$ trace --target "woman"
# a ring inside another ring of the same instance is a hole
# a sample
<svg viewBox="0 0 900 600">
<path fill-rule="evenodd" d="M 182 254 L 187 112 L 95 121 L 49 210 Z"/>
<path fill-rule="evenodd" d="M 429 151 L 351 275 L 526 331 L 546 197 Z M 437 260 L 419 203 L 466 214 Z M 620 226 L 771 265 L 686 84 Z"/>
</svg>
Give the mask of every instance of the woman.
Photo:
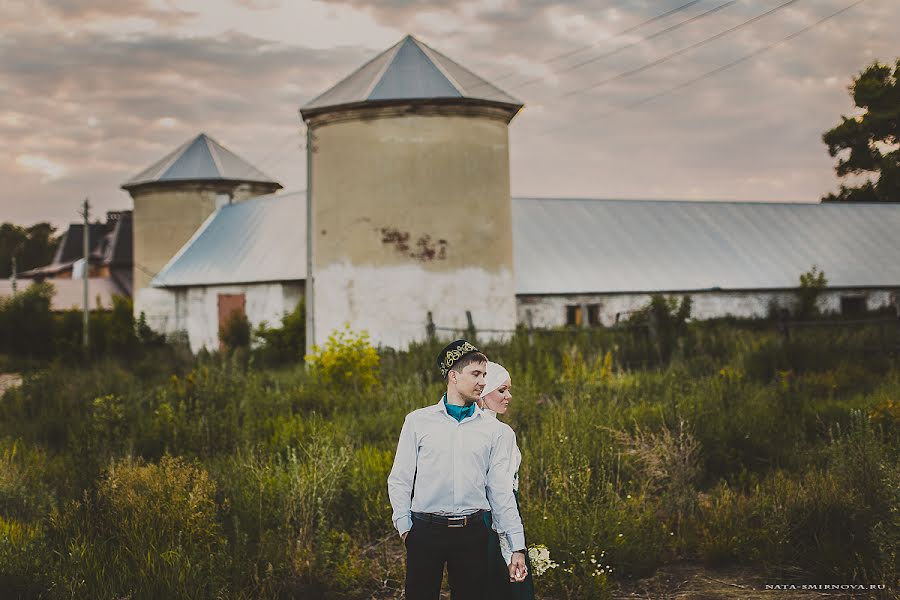
<svg viewBox="0 0 900 600">
<path fill-rule="evenodd" d="M 534 592 L 530 561 L 527 552 L 525 557 L 527 572 L 525 580 L 521 582 L 511 582 L 508 569 L 512 556 L 512 550 L 508 545 L 506 537 L 499 535 L 492 527 L 488 543 L 488 552 L 489 570 L 492 575 L 485 596 L 485 600 L 534 600 Z M 486 382 L 479 405 L 487 415 L 494 418 L 507 412 L 511 398 L 511 378 L 507 370 L 497 363 L 489 362 L 487 367 Z M 513 477 L 513 489 L 518 505 L 518 474 L 521 461 L 521 453 L 515 441 L 515 433 L 508 425 L 504 424 L 505 433 L 513 437 L 513 451 L 510 462 L 510 467 Z"/>
</svg>

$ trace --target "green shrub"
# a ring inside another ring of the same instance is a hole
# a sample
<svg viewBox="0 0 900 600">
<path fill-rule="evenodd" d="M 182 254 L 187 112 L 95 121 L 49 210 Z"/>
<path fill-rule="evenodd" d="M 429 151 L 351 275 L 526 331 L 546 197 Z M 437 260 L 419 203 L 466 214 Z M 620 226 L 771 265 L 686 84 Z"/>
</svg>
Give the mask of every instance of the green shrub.
<svg viewBox="0 0 900 600">
<path fill-rule="evenodd" d="M 214 597 L 226 591 L 225 581 L 230 568 L 225 540 L 217 519 L 216 490 L 206 471 L 181 459 L 166 456 L 157 464 L 145 464 L 127 459 L 114 464 L 95 492 L 69 504 L 60 516 L 52 521 L 52 537 L 59 560 L 54 569 L 54 586 L 66 596 L 108 598 L 127 596 L 136 599 Z"/>
<path fill-rule="evenodd" d="M 251 327 L 244 310 L 234 310 L 227 317 L 219 329 L 219 338 L 222 343 L 227 349 L 232 350 L 240 348 L 248 348 L 251 340 Z"/>
<path fill-rule="evenodd" d="M 797 317 L 804 318 L 809 318 L 819 314 L 818 303 L 819 296 L 827 287 L 828 282 L 823 271 L 821 271 L 814 265 L 811 270 L 800 275 L 800 285 L 796 293 L 796 307 L 795 312 Z"/>
<path fill-rule="evenodd" d="M 27 448 L 23 442 L 5 439 L 0 442 L 0 516 L 16 519 L 23 523 L 36 522 L 48 514 L 55 504 L 55 499 L 46 479 L 54 469 L 43 450 Z"/>
<path fill-rule="evenodd" d="M 0 596 L 7 598 L 40 598 L 51 586 L 46 561 L 49 557 L 49 553 L 45 547 L 45 533 L 39 524 L 18 521 L 0 516 Z"/>
<path fill-rule="evenodd" d="M 318 569 L 326 549 L 318 544 L 331 530 L 342 529 L 356 518 L 355 507 L 346 505 L 351 454 L 345 438 L 335 433 L 332 427 L 323 424 L 297 446 L 287 448 L 276 454 L 252 450 L 241 450 L 235 456 L 215 462 L 214 472 L 227 504 L 224 519 L 234 561 L 242 570 L 236 584 L 245 584 L 249 581 L 267 579 L 269 587 L 287 578 L 296 577 L 328 587 L 330 574 Z"/>
<path fill-rule="evenodd" d="M 685 342 L 688 333 L 687 322 L 691 315 L 692 301 L 690 296 L 684 295 L 680 300 L 660 294 L 653 294 L 648 304 L 637 311 L 630 316 L 629 322 L 633 324 L 645 324 L 648 328 L 651 339 L 655 341 L 659 362 L 666 362 L 670 359 L 679 342 Z"/>
<path fill-rule="evenodd" d="M 292 312 L 285 315 L 281 322 L 281 327 L 275 328 L 269 328 L 266 322 L 262 322 L 253 334 L 257 346 L 254 353 L 260 364 L 272 366 L 302 362 L 304 356 L 306 340 L 305 335 L 306 321 L 305 304 L 302 298 L 301 300 Z"/>
<path fill-rule="evenodd" d="M 54 322 L 50 307 L 54 291 L 53 287 L 48 283 L 38 283 L 30 286 L 16 295 L 0 299 L 0 351 L 19 357 L 28 358 L 48 358 L 52 356 L 54 340 Z"/>
</svg>

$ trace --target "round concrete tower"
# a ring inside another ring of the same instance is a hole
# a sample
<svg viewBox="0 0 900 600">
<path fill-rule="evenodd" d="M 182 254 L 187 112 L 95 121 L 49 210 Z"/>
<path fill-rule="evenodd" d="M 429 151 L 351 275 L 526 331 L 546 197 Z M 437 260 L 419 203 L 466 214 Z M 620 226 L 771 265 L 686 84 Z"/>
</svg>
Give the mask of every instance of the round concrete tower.
<svg viewBox="0 0 900 600">
<path fill-rule="evenodd" d="M 353 330 L 367 330 L 375 343 L 400 348 L 425 337 L 428 312 L 438 327 L 466 328 L 468 311 L 477 329 L 513 329 L 516 322 L 509 167 L 508 124 L 521 108 L 521 102 L 409 35 L 299 110 L 308 127 L 310 246 L 312 272 L 309 326 L 317 343 L 348 321 Z"/>
<path fill-rule="evenodd" d="M 121 186 L 132 195 L 134 207 L 133 217 L 135 313 L 146 309 L 149 315 L 155 312 L 152 308 L 153 290 L 149 289 L 151 280 L 175 255 L 218 206 L 273 192 L 283 187 L 208 136 L 202 133 L 178 148 Z M 166 324 L 150 322 L 150 325 L 162 330 Z"/>
</svg>

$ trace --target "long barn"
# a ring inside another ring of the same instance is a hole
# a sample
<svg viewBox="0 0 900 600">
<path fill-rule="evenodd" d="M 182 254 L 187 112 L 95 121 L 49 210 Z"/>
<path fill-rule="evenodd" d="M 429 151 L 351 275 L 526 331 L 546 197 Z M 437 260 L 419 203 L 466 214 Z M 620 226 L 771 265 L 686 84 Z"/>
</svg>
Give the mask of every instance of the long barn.
<svg viewBox="0 0 900 600">
<path fill-rule="evenodd" d="M 900 241 L 894 232 L 900 231 L 900 205 L 790 204 L 735 202 L 648 201 L 588 199 L 514 198 L 512 202 L 515 291 L 518 322 L 535 327 L 610 325 L 648 301 L 651 293 L 688 294 L 693 298 L 693 318 L 704 319 L 721 316 L 764 317 L 773 305 L 791 310 L 800 275 L 815 266 L 824 271 L 829 283 L 819 302 L 821 310 L 850 313 L 896 306 L 900 287 Z M 162 330 L 187 332 L 193 349 L 218 347 L 218 327 L 230 307 L 242 307 L 251 323 L 277 323 L 283 314 L 292 310 L 303 294 L 306 276 L 305 193 L 287 193 L 260 197 L 221 207 L 153 281 L 154 286 L 171 294 L 176 310 L 153 323 Z M 406 315 L 420 333 L 426 333 L 427 313 Z M 463 310 L 452 321 L 435 324 L 463 329 L 468 325 Z M 479 302 L 478 293 L 472 293 L 472 308 Z"/>
</svg>

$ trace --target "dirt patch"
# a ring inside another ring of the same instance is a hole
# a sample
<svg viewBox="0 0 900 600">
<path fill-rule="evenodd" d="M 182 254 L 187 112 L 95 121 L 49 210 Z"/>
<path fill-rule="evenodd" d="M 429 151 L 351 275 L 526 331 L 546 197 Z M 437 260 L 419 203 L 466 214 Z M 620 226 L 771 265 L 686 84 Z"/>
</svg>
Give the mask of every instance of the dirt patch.
<svg viewBox="0 0 900 600">
<path fill-rule="evenodd" d="M 855 592 L 793 589 L 766 589 L 766 585 L 795 586 L 800 587 L 800 583 L 761 576 L 759 572 L 745 567 L 740 567 L 711 570 L 701 565 L 683 562 L 670 564 L 659 568 L 653 576 L 632 582 L 623 582 L 613 596 L 615 600 L 635 599 L 656 600 L 799 600 L 825 599 L 832 600 L 889 599 L 897 598 L 891 590 L 853 591 Z"/>
</svg>

